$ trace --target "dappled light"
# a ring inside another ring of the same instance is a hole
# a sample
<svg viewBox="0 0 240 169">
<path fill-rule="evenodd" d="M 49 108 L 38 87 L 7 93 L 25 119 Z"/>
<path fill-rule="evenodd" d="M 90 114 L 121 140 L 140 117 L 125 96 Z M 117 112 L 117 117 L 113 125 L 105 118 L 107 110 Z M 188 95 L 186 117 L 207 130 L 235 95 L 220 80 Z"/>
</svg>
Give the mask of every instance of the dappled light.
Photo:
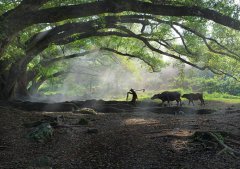
<svg viewBox="0 0 240 169">
<path fill-rule="evenodd" d="M 193 135 L 192 130 L 188 129 L 172 128 L 174 129 L 162 129 L 161 131 L 155 132 L 151 132 L 146 135 L 149 138 L 165 137 L 170 137 L 178 139 L 182 139 L 181 138 L 183 139 L 192 135 L 192 133 Z"/>
<path fill-rule="evenodd" d="M 150 119 L 136 118 L 129 118 L 131 119 L 127 119 L 122 123 L 125 125 L 131 125 L 129 126 L 134 125 L 152 125 L 160 122 L 154 119 Z"/>
<path fill-rule="evenodd" d="M 179 140 L 175 140 L 172 142 L 172 146 L 175 151 L 177 151 L 186 150 L 188 147 L 187 143 L 189 142 L 187 141 Z"/>
</svg>

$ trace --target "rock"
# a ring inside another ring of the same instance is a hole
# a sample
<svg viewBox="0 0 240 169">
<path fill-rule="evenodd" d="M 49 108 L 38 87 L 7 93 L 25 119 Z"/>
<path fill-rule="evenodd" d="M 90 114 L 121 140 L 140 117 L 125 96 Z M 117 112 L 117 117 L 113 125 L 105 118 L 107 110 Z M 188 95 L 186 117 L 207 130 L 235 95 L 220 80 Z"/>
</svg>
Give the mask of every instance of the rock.
<svg viewBox="0 0 240 169">
<path fill-rule="evenodd" d="M 77 113 L 86 114 L 94 114 L 94 115 L 98 113 L 93 109 L 89 108 L 81 108 L 81 109 L 73 111 L 73 113 Z"/>
</svg>

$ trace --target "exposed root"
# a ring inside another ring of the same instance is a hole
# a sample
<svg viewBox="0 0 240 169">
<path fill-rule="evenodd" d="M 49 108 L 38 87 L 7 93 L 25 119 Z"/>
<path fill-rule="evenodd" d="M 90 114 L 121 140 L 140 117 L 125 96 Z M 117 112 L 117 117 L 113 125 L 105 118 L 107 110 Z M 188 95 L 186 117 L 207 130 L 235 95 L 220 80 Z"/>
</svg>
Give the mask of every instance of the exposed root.
<svg viewBox="0 0 240 169">
<path fill-rule="evenodd" d="M 219 155 L 223 153 L 227 153 L 235 157 L 240 156 L 240 152 L 236 150 L 235 150 L 224 143 L 224 139 L 222 135 L 218 132 L 208 131 L 196 131 L 191 138 L 195 141 L 197 141 L 201 142 L 205 149 L 206 148 L 210 148 L 208 144 L 213 145 L 214 149 L 215 147 L 216 149 L 219 144 L 223 149 L 217 153 Z"/>
<path fill-rule="evenodd" d="M 219 152 L 217 153 L 220 154 L 224 152 L 228 153 L 233 156 L 235 157 L 237 156 L 235 155 L 240 156 L 240 152 L 233 149 L 224 143 L 223 139 L 219 139 L 217 135 L 215 133 L 211 132 L 208 133 L 224 148 Z"/>
</svg>

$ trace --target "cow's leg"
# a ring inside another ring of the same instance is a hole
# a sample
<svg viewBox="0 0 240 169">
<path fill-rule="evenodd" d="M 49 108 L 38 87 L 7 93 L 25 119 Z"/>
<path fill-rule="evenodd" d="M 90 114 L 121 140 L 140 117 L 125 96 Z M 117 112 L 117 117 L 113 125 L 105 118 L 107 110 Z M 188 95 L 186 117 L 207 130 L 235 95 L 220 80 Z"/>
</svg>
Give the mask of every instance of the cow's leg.
<svg viewBox="0 0 240 169">
<path fill-rule="evenodd" d="M 188 105 L 190 105 L 190 101 L 191 103 L 190 99 Z"/>
<path fill-rule="evenodd" d="M 164 102 L 166 101 L 162 101 L 162 108 L 164 106 Z"/>
<path fill-rule="evenodd" d="M 177 106 L 181 106 L 181 99 L 179 99 L 181 98 L 177 99 L 176 98 Z"/>
<path fill-rule="evenodd" d="M 192 99 L 191 101 L 194 107 L 194 103 Z"/>
<path fill-rule="evenodd" d="M 179 99 L 180 105 L 181 106 L 182 106 L 181 99 Z"/>
<path fill-rule="evenodd" d="M 178 107 L 179 105 L 179 100 L 176 100 L 177 104 Z"/>
<path fill-rule="evenodd" d="M 170 101 L 168 99 L 168 107 L 170 107 Z"/>
</svg>

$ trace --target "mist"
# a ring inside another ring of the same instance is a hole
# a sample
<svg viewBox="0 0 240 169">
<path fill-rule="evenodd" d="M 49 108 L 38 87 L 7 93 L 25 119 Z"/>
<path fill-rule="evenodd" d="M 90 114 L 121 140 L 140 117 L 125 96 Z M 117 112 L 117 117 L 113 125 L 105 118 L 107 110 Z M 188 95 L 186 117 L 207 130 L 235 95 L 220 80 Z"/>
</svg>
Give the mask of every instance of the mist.
<svg viewBox="0 0 240 169">
<path fill-rule="evenodd" d="M 130 59 L 125 57 L 113 55 L 109 56 L 98 52 L 82 57 L 69 60 L 68 61 L 69 68 L 68 72 L 70 72 L 62 78 L 61 83 L 58 87 L 52 87 L 53 92 L 52 90 L 51 94 L 43 93 L 48 96 L 43 98 L 51 102 L 69 101 L 76 100 L 87 100 L 92 99 L 101 100 L 99 99 L 108 100 L 116 100 L 120 98 L 126 98 L 126 93 L 132 88 L 137 90 L 140 89 L 144 89 L 147 91 L 156 92 L 156 93 L 160 90 L 166 90 L 171 88 L 171 83 L 172 79 L 178 75 L 178 69 L 174 68 L 171 64 L 163 69 L 159 72 L 150 72 L 149 67 L 137 59 Z M 47 80 L 44 86 L 50 85 Z"/>
</svg>

